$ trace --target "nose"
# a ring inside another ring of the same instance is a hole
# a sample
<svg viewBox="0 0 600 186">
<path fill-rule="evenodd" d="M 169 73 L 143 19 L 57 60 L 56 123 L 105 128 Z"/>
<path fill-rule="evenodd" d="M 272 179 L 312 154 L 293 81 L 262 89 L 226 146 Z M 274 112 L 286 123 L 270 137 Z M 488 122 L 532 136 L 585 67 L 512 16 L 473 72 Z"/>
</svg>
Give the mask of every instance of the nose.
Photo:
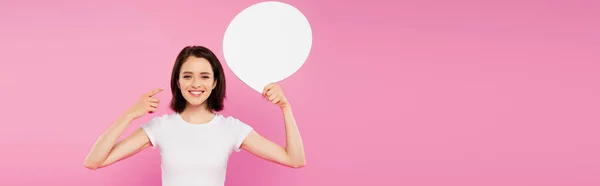
<svg viewBox="0 0 600 186">
<path fill-rule="evenodd" d="M 201 86 L 201 84 L 199 80 L 195 78 L 194 79 L 191 85 L 193 89 L 194 88 L 200 88 Z"/>
</svg>

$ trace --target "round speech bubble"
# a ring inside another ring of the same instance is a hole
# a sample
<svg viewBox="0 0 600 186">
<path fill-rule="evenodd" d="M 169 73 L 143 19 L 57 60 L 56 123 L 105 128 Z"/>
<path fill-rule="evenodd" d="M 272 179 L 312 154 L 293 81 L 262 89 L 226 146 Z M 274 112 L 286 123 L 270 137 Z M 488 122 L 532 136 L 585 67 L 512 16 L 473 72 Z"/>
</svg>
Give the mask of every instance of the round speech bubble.
<svg viewBox="0 0 600 186">
<path fill-rule="evenodd" d="M 223 42 L 223 50 L 225 61 L 235 75 L 251 88 L 258 92 L 262 93 L 264 87 L 269 84 L 279 82 L 290 76 L 300 69 L 306 60 L 310 52 L 312 44 L 312 31 L 309 22 L 299 10 L 289 4 L 271 1 L 254 4 L 248 7 L 239 13 L 230 23 L 225 32 Z"/>
</svg>

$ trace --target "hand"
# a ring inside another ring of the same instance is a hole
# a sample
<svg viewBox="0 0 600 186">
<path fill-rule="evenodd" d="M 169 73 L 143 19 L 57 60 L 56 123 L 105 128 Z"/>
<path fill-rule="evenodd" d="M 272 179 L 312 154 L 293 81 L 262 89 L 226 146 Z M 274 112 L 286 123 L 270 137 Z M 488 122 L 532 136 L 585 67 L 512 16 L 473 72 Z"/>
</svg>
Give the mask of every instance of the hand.
<svg viewBox="0 0 600 186">
<path fill-rule="evenodd" d="M 151 112 L 149 113 L 155 112 L 158 107 L 159 102 L 159 98 L 152 97 L 163 90 L 164 89 L 160 88 L 147 93 L 143 94 L 141 98 L 138 100 L 136 104 L 127 111 L 127 115 L 131 117 L 134 119 L 142 116 L 146 113 Z"/>
<path fill-rule="evenodd" d="M 272 103 L 276 104 L 281 107 L 279 108 L 284 108 L 289 106 L 289 102 L 288 101 L 284 95 L 282 90 L 279 85 L 275 84 L 276 83 L 272 83 L 265 86 L 265 87 L 262 94 L 266 99 Z"/>
</svg>

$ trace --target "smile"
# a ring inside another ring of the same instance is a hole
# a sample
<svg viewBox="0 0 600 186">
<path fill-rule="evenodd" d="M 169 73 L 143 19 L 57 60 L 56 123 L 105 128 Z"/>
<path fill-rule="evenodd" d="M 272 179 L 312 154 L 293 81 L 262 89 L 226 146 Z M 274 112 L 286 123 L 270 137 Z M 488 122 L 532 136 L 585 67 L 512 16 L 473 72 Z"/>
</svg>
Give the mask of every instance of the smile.
<svg viewBox="0 0 600 186">
<path fill-rule="evenodd" d="M 187 91 L 192 95 L 195 96 L 199 96 L 203 93 L 205 92 L 201 90 L 189 90 L 191 91 Z"/>
</svg>

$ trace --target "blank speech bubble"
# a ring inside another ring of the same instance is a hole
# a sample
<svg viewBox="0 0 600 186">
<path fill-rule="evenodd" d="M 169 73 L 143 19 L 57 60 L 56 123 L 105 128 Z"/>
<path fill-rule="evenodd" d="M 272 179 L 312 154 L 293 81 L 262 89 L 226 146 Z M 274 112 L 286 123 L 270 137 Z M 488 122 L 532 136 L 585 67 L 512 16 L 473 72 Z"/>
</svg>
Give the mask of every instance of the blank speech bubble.
<svg viewBox="0 0 600 186">
<path fill-rule="evenodd" d="M 227 64 L 236 76 L 246 84 L 257 92 L 262 93 L 264 87 L 269 84 L 279 82 L 290 76 L 300 69 L 309 55 L 312 44 L 312 31 L 309 23 L 305 16 L 297 9 L 289 4 L 272 1 L 254 4 L 248 7 L 239 13 L 230 23 L 224 35 L 223 46 L 224 57 Z"/>
</svg>

